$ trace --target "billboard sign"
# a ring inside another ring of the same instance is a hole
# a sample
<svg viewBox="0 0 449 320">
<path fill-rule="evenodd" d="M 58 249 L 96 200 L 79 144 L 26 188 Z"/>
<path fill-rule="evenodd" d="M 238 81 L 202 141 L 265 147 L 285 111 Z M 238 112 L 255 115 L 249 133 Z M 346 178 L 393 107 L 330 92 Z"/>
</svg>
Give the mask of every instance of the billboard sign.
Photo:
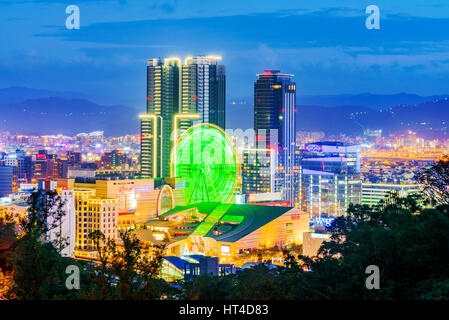
<svg viewBox="0 0 449 320">
<path fill-rule="evenodd" d="M 305 146 L 305 150 L 312 152 L 321 152 L 323 151 L 323 147 L 319 145 L 313 144 L 306 144 Z"/>
</svg>

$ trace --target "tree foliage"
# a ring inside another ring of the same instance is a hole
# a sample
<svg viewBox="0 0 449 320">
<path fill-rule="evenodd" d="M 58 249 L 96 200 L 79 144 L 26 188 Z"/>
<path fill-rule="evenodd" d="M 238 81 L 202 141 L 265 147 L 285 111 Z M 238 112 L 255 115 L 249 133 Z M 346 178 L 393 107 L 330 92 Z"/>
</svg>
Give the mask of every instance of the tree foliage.
<svg viewBox="0 0 449 320">
<path fill-rule="evenodd" d="M 25 216 L 20 219 L 19 224 L 19 233 L 15 234 L 15 241 L 14 250 L 8 255 L 8 263 L 12 264 L 13 274 L 13 287 L 11 288 L 10 297 L 27 300 L 58 299 L 62 298 L 69 299 L 74 297 L 74 294 L 65 287 L 65 270 L 67 266 L 73 264 L 77 265 L 79 263 L 71 259 L 62 257 L 59 252 L 62 248 L 61 241 L 47 241 L 46 237 L 48 233 L 58 227 L 61 220 L 65 213 L 63 210 L 63 202 L 56 192 L 45 192 L 41 190 L 36 192 L 32 193 L 28 201 L 29 207 Z"/>
<path fill-rule="evenodd" d="M 91 281 L 94 285 L 90 287 L 90 291 L 83 293 L 86 299 L 109 299 L 132 300 L 160 299 L 167 296 L 167 297 L 178 292 L 171 287 L 164 281 L 158 278 L 157 276 L 161 268 L 165 249 L 165 245 L 156 245 L 147 247 L 140 241 L 136 237 L 130 230 L 119 230 L 120 245 L 115 241 L 107 238 L 98 230 L 91 233 L 89 236 L 93 241 L 96 249 L 98 259 L 98 263 L 90 263 L 88 268 Z"/>
<path fill-rule="evenodd" d="M 449 154 L 444 155 L 431 166 L 421 171 L 417 177 L 417 179 L 420 183 L 424 185 L 424 190 L 433 203 L 436 204 L 449 205 Z"/>
<path fill-rule="evenodd" d="M 283 299 L 302 300 L 379 299 L 397 300 L 402 299 L 449 300 L 449 183 L 448 156 L 445 156 L 431 167 L 424 170 L 418 178 L 425 188 L 425 194 L 401 197 L 396 193 L 391 193 L 376 206 L 350 205 L 345 216 L 337 218 L 328 230 L 331 234 L 331 241 L 324 242 L 315 257 L 306 257 L 293 250 L 284 250 L 284 266 L 269 268 L 263 264 L 224 276 L 203 275 L 191 281 L 180 282 L 183 298 L 196 300 L 251 299 L 270 300 Z M 30 208 L 26 217 L 20 223 L 22 234 L 15 233 L 12 222 L 8 220 L 0 221 L 0 239 L 13 238 L 0 254 L 0 267 L 4 269 L 9 266 L 14 272 L 14 285 L 10 296 L 21 299 L 153 299 L 176 298 L 178 291 L 158 277 L 163 260 L 165 245 L 155 246 L 144 246 L 131 231 L 119 231 L 119 242 L 106 238 L 98 229 L 89 235 L 97 251 L 98 262 L 82 262 L 60 257 L 61 242 L 55 243 L 47 241 L 46 234 L 56 226 L 64 214 L 62 203 L 56 193 L 39 193 L 32 194 L 29 202 Z M 65 269 L 68 264 L 77 264 L 81 270 L 81 290 L 69 291 L 64 287 Z M 368 289 L 365 282 L 367 278 L 366 269 L 372 265 L 378 266 L 380 271 L 380 289 Z M 5 250 L 12 253 L 6 257 Z"/>
<path fill-rule="evenodd" d="M 0 221 L 0 239 L 12 237 L 13 250 L 9 250 L 6 257 L 0 249 L 0 259 L 2 270 L 9 266 L 13 271 L 13 286 L 6 297 L 10 298 L 30 300 L 65 299 L 158 299 L 169 296 L 178 292 L 157 276 L 162 264 L 165 245 L 146 247 L 129 231 L 119 231 L 120 241 L 109 239 L 99 230 L 93 231 L 89 236 L 93 243 L 98 257 L 97 261 L 91 262 L 78 261 L 70 258 L 62 257 L 60 253 L 64 246 L 59 233 L 55 232 L 58 238 L 51 241 L 48 237 L 49 232 L 57 231 L 64 216 L 64 203 L 56 192 L 49 192 L 39 191 L 31 194 L 28 202 L 29 206 L 26 216 L 19 221 L 20 233 L 14 233 L 14 222 L 9 219 Z M 78 266 L 80 273 L 80 282 L 81 288 L 77 290 L 68 290 L 65 284 L 67 277 L 66 268 L 70 265 Z"/>
<path fill-rule="evenodd" d="M 410 195 L 402 198 L 396 193 L 391 193 L 376 206 L 350 205 L 346 216 L 337 218 L 329 229 L 331 240 L 323 243 L 315 257 L 306 257 L 286 251 L 284 266 L 277 269 L 269 269 L 261 265 L 218 279 L 212 276 L 199 277 L 184 286 L 184 297 L 188 299 L 320 299 L 381 299 L 385 300 L 416 299 L 449 299 L 449 171 L 448 156 L 445 156 L 431 167 L 424 170 L 419 176 L 419 181 L 425 185 L 425 195 Z M 378 266 L 380 271 L 380 290 L 366 288 L 366 268 L 371 265 Z"/>
</svg>

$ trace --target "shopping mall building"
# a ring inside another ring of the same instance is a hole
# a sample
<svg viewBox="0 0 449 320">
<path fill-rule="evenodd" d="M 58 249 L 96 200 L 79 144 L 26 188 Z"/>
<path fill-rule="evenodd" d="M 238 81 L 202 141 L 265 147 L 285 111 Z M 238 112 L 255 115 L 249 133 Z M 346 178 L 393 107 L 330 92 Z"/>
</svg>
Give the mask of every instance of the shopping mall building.
<svg viewBox="0 0 449 320">
<path fill-rule="evenodd" d="M 274 247 L 283 248 L 290 244 L 303 244 L 303 233 L 309 231 L 309 215 L 297 209 L 288 207 L 252 205 L 240 204 L 224 204 L 211 202 L 185 206 L 179 206 L 145 223 L 145 229 L 138 229 L 134 232 L 140 240 L 148 244 L 158 244 L 167 243 L 167 256 L 185 257 L 195 255 L 203 255 L 219 258 L 220 263 L 234 263 L 237 256 L 242 253 L 254 250 Z"/>
</svg>

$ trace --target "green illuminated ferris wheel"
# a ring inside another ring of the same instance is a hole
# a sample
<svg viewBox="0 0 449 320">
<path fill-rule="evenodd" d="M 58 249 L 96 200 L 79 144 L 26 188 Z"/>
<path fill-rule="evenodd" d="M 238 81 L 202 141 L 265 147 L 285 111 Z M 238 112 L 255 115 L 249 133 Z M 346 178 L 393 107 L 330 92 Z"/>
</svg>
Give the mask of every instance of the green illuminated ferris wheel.
<svg viewBox="0 0 449 320">
<path fill-rule="evenodd" d="M 181 135 L 176 143 L 172 154 L 171 163 L 171 171 L 173 177 L 185 179 L 186 200 L 186 204 L 190 204 L 202 202 L 226 202 L 232 195 L 236 185 L 237 169 L 236 153 L 226 133 L 220 128 L 211 124 L 199 124 L 190 128 Z"/>
</svg>

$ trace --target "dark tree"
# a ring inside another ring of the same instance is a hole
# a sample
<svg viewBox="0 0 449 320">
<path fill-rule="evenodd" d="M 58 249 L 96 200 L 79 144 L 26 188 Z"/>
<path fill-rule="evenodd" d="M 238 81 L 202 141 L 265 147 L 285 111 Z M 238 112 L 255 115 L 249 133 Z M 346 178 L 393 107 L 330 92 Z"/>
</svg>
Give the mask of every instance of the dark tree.
<svg viewBox="0 0 449 320">
<path fill-rule="evenodd" d="M 74 296 L 65 286 L 65 269 L 70 264 L 78 264 L 74 260 L 61 257 L 59 253 L 60 245 L 59 239 L 54 243 L 47 241 L 48 233 L 58 227 L 64 214 L 63 207 L 63 202 L 56 192 L 49 192 L 39 191 L 32 193 L 28 201 L 29 207 L 26 216 L 21 219 L 19 223 L 20 229 L 20 234 L 17 239 L 14 249 L 10 256 L 10 260 L 13 267 L 14 280 L 14 284 L 11 290 L 11 295 L 20 299 L 32 300 L 33 299 L 57 299 L 61 297 L 69 298 Z"/>
<path fill-rule="evenodd" d="M 449 205 L 449 155 L 444 155 L 431 166 L 423 170 L 417 177 L 419 182 L 424 185 L 424 190 L 428 196 L 434 204 Z"/>
<path fill-rule="evenodd" d="M 113 283 L 115 278 L 111 268 L 108 265 L 112 257 L 111 252 L 115 246 L 115 243 L 111 240 L 106 238 L 104 234 L 99 230 L 95 230 L 88 235 L 88 239 L 92 240 L 98 259 L 98 262 L 87 263 L 86 268 L 89 274 L 91 284 L 87 292 L 82 293 L 85 299 L 96 300 L 114 299 L 115 294 L 113 289 Z"/>
<path fill-rule="evenodd" d="M 165 249 L 165 245 L 157 245 L 146 247 L 136 237 L 134 233 L 130 230 L 119 230 L 120 245 L 115 241 L 105 238 L 104 234 L 97 230 L 88 235 L 93 240 L 98 258 L 98 263 L 94 264 L 90 264 L 90 273 L 92 281 L 94 285 L 85 295 L 87 299 L 119 299 L 123 300 L 148 299 L 160 299 L 165 296 L 165 298 L 177 292 L 158 276 L 162 263 Z"/>
</svg>

